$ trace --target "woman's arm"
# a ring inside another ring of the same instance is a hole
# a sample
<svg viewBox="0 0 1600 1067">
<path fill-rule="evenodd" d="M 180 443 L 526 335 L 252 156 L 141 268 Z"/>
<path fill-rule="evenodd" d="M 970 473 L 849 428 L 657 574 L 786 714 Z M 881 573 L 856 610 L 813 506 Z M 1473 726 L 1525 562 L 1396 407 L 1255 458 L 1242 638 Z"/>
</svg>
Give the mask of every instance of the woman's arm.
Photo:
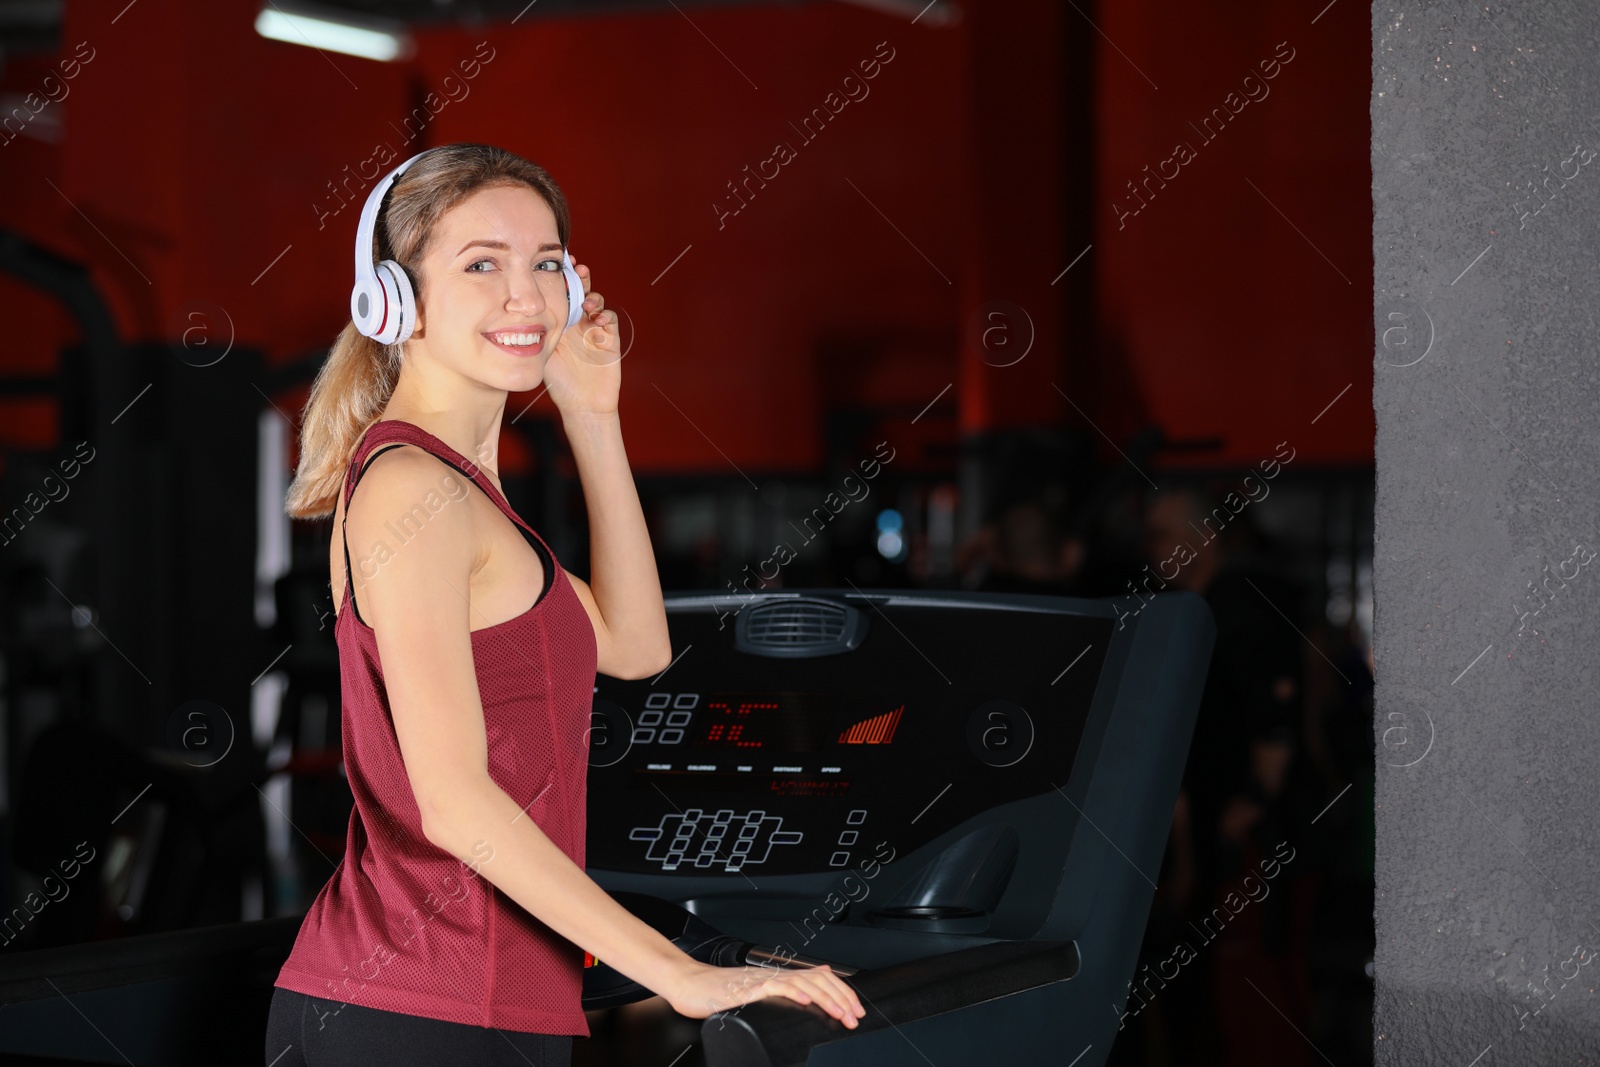
<svg viewBox="0 0 1600 1067">
<path fill-rule="evenodd" d="M 623 446 L 618 409 L 622 358 L 617 313 L 605 307 L 604 295 L 592 289 L 592 273 L 586 264 L 574 263 L 586 294 L 581 320 L 562 333 L 544 368 L 545 385 L 559 412 L 580 474 L 591 532 L 591 578 L 588 584 L 568 574 L 596 630 L 598 671 L 616 678 L 639 678 L 662 672 L 671 661 L 671 648 L 658 572 L 637 492 Z"/>
<path fill-rule="evenodd" d="M 623 908 L 571 861 L 503 790 L 486 777 L 474 777 L 461 789 L 453 790 L 447 802 L 435 805 L 426 830 L 430 842 L 460 858 L 559 934 L 653 991 L 673 988 L 694 961 L 654 929 Z"/>
<path fill-rule="evenodd" d="M 865 1014 L 856 993 L 827 967 L 790 970 L 752 966 L 729 968 L 706 965 L 691 958 L 654 929 L 621 906 L 561 851 L 506 793 L 486 777 L 474 777 L 433 804 L 428 839 L 467 864 L 556 932 L 643 986 L 663 996 L 675 1011 L 695 1019 L 767 996 L 783 996 L 801 1003 L 815 1003 L 850 1028 Z"/>
<path fill-rule="evenodd" d="M 670 665 L 671 648 L 658 572 L 641 505 L 625 452 L 617 411 L 604 414 L 586 413 L 564 414 L 563 425 L 577 465 L 589 519 L 590 532 L 591 584 L 567 575 L 595 626 L 598 671 L 618 679 L 633 679 L 655 675 Z"/>
<path fill-rule="evenodd" d="M 801 1003 L 815 1003 L 851 1028 L 864 1013 L 856 993 L 828 968 L 777 969 L 760 966 L 727 969 L 700 963 L 626 909 L 586 874 L 488 777 L 476 778 L 464 787 L 452 790 L 444 806 L 435 806 L 428 840 L 468 865 L 561 936 L 662 997 L 676 1013 L 696 1019 L 764 997 L 786 997 Z"/>
</svg>

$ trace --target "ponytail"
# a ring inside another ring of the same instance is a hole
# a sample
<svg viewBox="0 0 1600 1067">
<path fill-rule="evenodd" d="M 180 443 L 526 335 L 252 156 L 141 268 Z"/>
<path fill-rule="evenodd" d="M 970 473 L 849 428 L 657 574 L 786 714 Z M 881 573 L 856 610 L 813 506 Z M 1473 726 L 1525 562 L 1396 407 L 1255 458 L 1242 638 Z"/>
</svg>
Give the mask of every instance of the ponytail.
<svg viewBox="0 0 1600 1067">
<path fill-rule="evenodd" d="M 349 322 L 339 335 L 315 379 L 305 411 L 300 436 L 301 461 L 286 496 L 285 510 L 292 518 L 315 519 L 333 515 L 348 464 L 363 433 L 380 416 L 392 395 L 398 376 L 400 346 L 386 346 L 362 334 Z"/>
</svg>

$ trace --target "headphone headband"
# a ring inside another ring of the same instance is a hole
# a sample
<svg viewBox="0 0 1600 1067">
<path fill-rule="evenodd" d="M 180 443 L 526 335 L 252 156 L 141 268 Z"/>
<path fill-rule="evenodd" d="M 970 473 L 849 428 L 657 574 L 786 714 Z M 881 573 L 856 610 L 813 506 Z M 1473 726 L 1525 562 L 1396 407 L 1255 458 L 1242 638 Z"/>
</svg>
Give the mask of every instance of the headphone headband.
<svg viewBox="0 0 1600 1067">
<path fill-rule="evenodd" d="M 372 275 L 374 268 L 373 247 L 376 219 L 386 193 L 402 173 L 414 162 L 427 154 L 427 149 L 398 165 L 373 188 L 364 205 L 358 225 L 355 253 L 356 278 Z"/>
</svg>

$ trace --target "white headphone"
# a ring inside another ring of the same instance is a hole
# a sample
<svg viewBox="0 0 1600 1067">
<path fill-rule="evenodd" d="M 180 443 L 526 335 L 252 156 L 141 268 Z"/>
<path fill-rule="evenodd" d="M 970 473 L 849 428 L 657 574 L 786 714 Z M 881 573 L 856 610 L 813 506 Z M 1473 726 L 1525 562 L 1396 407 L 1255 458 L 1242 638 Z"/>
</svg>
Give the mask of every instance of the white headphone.
<svg viewBox="0 0 1600 1067">
<path fill-rule="evenodd" d="M 409 277 L 401 265 L 392 259 L 372 263 L 376 219 L 386 193 L 402 173 L 414 162 L 427 152 L 422 152 L 399 165 L 374 187 L 367 199 L 359 221 L 355 250 L 355 279 L 350 299 L 351 319 L 359 332 L 384 344 L 397 344 L 411 337 L 416 311 L 416 301 Z M 565 277 L 569 310 L 566 326 L 570 328 L 580 319 L 585 295 L 569 251 L 563 248 L 563 273 Z"/>
</svg>

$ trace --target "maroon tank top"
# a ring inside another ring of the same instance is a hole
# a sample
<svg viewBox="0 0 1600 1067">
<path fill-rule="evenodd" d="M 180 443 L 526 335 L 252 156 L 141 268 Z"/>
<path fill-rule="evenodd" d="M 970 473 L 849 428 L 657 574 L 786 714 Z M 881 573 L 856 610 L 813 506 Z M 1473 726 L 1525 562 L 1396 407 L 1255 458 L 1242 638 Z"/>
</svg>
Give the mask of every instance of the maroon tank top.
<svg viewBox="0 0 1600 1067">
<path fill-rule="evenodd" d="M 311 906 L 275 985 L 326 1000 L 448 1021 L 519 1031 L 589 1036 L 581 1001 L 584 953 L 495 888 L 479 871 L 426 840 L 390 714 L 374 630 L 358 616 L 345 542 L 345 590 L 335 629 L 341 669 L 343 763 L 354 798 L 344 856 Z M 579 868 L 585 865 L 585 800 L 589 726 L 596 671 L 596 643 L 592 624 L 571 583 L 541 538 L 519 517 L 477 466 L 434 436 L 411 423 L 382 419 L 368 428 L 347 470 L 343 491 L 345 509 L 371 455 L 386 445 L 415 444 L 473 480 L 528 537 L 545 566 L 546 586 L 533 606 L 518 617 L 471 633 L 471 644 L 485 721 L 489 775 Z M 424 511 L 457 503 L 465 490 L 457 478 L 455 487 L 423 499 Z M 417 533 L 392 523 L 386 528 L 399 541 Z"/>
</svg>

